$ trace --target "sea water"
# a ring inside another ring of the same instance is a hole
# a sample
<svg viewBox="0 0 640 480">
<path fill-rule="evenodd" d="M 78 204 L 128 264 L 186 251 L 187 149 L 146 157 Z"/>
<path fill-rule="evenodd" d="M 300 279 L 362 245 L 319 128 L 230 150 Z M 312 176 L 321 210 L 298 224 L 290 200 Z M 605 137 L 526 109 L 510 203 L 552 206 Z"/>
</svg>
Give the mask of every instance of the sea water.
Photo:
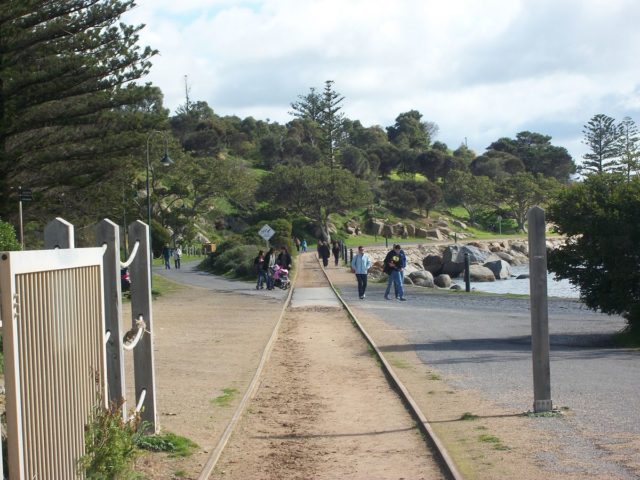
<svg viewBox="0 0 640 480">
<path fill-rule="evenodd" d="M 528 265 L 511 266 L 511 278 L 504 280 L 497 280 L 494 282 L 471 282 L 471 289 L 473 290 L 491 293 L 508 294 L 530 294 L 530 282 L 529 278 L 521 279 L 514 278 L 522 274 L 529 274 L 529 269 Z M 547 276 L 547 290 L 548 296 L 570 298 L 579 298 L 579 293 L 578 288 L 570 284 L 568 280 L 554 280 L 554 274 L 550 273 Z M 463 278 L 457 278 L 452 281 L 463 287 L 465 286 Z"/>
</svg>

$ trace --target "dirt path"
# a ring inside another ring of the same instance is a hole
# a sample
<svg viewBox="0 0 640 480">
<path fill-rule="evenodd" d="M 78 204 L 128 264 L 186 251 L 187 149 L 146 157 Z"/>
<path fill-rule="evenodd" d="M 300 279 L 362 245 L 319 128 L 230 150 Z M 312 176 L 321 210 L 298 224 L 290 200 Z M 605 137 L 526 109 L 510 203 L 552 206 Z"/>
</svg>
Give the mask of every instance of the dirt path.
<svg viewBox="0 0 640 480">
<path fill-rule="evenodd" d="M 339 478 L 362 479 L 422 479 L 443 478 L 412 420 L 368 351 L 366 343 L 351 324 L 345 312 L 339 308 L 309 306 L 289 309 L 281 326 L 281 330 L 259 389 L 222 456 L 211 478 L 222 479 L 334 479 Z M 312 254 L 301 257 L 296 288 L 327 286 Z"/>
</svg>

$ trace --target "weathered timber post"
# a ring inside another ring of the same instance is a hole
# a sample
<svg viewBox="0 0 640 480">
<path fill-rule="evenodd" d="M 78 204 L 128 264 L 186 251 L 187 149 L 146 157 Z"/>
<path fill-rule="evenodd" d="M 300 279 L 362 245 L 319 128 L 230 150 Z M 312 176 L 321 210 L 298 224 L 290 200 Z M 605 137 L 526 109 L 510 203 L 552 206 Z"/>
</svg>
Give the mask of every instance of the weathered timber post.
<svg viewBox="0 0 640 480">
<path fill-rule="evenodd" d="M 470 264 L 469 255 L 468 253 L 464 253 L 464 274 L 465 290 L 466 292 L 470 292 Z"/>
<path fill-rule="evenodd" d="M 550 349 L 548 319 L 547 276 L 547 260 L 545 230 L 545 219 L 544 210 L 536 206 L 529 210 L 527 215 L 528 225 L 530 284 L 531 322 L 532 336 L 531 334 L 534 390 L 534 412 L 544 412 L 553 410 L 550 390 Z"/>
<path fill-rule="evenodd" d="M 66 249 L 75 248 L 74 231 L 74 226 L 65 220 L 59 217 L 46 224 L 44 231 L 44 241 L 45 249 L 53 249 L 57 248 Z"/>
<path fill-rule="evenodd" d="M 157 433 L 159 427 L 157 423 L 153 338 L 154 333 L 152 312 L 150 251 L 148 226 L 140 221 L 136 221 L 129 225 L 129 245 L 139 242 L 138 252 L 130 266 L 132 327 L 136 329 L 138 317 L 143 317 L 145 331 L 133 351 L 134 361 L 135 392 L 137 404 L 145 394 L 142 405 L 141 420 L 148 423 L 150 432 Z"/>
<path fill-rule="evenodd" d="M 124 398 L 125 386 L 124 360 L 123 356 L 122 339 L 123 332 L 122 325 L 122 303 L 120 253 L 120 230 L 118 225 L 108 219 L 104 219 L 97 225 L 96 238 L 98 246 L 106 245 L 106 250 L 103 260 L 103 273 L 106 331 L 110 333 L 106 346 L 107 368 L 108 401 L 118 404 Z M 126 404 L 123 400 L 121 409 L 123 417 L 126 418 L 127 412 Z"/>
</svg>

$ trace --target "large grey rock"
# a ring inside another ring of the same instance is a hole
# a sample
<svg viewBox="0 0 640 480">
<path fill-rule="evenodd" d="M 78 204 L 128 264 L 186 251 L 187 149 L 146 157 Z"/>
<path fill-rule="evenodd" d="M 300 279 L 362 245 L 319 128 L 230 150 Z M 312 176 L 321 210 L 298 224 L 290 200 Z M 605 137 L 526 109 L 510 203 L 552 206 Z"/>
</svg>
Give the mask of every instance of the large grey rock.
<svg viewBox="0 0 640 480">
<path fill-rule="evenodd" d="M 427 238 L 431 238 L 437 240 L 444 240 L 445 237 L 439 228 L 437 228 L 433 229 L 427 230 L 426 234 Z"/>
<path fill-rule="evenodd" d="M 394 235 L 392 226 L 390 225 L 385 224 L 382 228 L 381 235 L 386 238 L 392 238 Z"/>
<path fill-rule="evenodd" d="M 423 264 L 424 269 L 428 271 L 434 275 L 437 275 L 442 270 L 443 264 L 443 259 L 441 255 L 427 255 L 423 260 L 422 264 Z"/>
<path fill-rule="evenodd" d="M 502 280 L 510 278 L 511 274 L 511 271 L 509 263 L 502 259 L 500 260 L 490 261 L 485 263 L 483 266 L 491 270 L 497 280 Z"/>
<path fill-rule="evenodd" d="M 415 236 L 419 238 L 426 238 L 427 236 L 427 230 L 423 228 L 416 228 L 415 232 Z"/>
<path fill-rule="evenodd" d="M 462 222 L 458 220 L 455 220 L 452 222 L 453 226 L 463 229 L 467 229 L 467 225 Z"/>
<path fill-rule="evenodd" d="M 527 256 L 529 255 L 528 245 L 526 243 L 522 242 L 514 242 L 510 245 L 510 249 L 514 251 L 519 252 L 524 255 Z"/>
<path fill-rule="evenodd" d="M 412 272 L 408 277 L 410 278 L 414 285 L 431 288 L 435 287 L 434 286 L 434 279 L 431 273 L 422 269 L 421 271 Z"/>
<path fill-rule="evenodd" d="M 450 262 L 459 263 L 464 263 L 465 253 L 469 253 L 469 263 L 482 264 L 486 262 L 491 254 L 488 250 L 482 250 L 472 245 L 466 245 L 462 246 L 458 245 L 452 245 L 447 247 L 446 247 L 443 253 L 443 260 L 445 264 Z"/>
<path fill-rule="evenodd" d="M 514 264 L 514 257 L 508 253 L 503 251 L 497 251 L 493 253 L 496 255 L 496 256 L 512 265 Z"/>
<path fill-rule="evenodd" d="M 452 284 L 452 281 L 450 276 L 445 274 L 440 274 L 434 278 L 434 283 L 437 287 L 444 288 L 450 288 Z"/>
<path fill-rule="evenodd" d="M 416 235 L 416 228 L 414 224 L 407 224 L 405 227 L 408 235 L 412 237 L 415 237 Z"/>
<path fill-rule="evenodd" d="M 495 276 L 493 272 L 488 268 L 478 264 L 474 264 L 470 266 L 470 280 L 473 282 L 491 282 L 495 281 Z"/>
<path fill-rule="evenodd" d="M 374 235 L 378 235 L 378 236 L 382 234 L 382 229 L 384 226 L 384 222 L 380 220 L 376 219 L 372 219 L 368 221 L 367 221 L 365 225 L 365 231 L 370 234 Z"/>
</svg>

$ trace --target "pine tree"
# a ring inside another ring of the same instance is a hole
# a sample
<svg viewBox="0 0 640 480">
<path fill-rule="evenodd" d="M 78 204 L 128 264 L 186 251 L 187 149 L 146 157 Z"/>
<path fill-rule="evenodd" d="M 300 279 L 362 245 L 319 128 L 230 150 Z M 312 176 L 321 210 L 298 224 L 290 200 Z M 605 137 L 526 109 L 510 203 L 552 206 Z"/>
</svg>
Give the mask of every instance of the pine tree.
<svg viewBox="0 0 640 480">
<path fill-rule="evenodd" d="M 583 143 L 589 147 L 590 152 L 583 155 L 584 161 L 582 167 L 582 171 L 600 174 L 617 170 L 619 166 L 617 159 L 620 153 L 619 144 L 621 133 L 620 127 L 616 125 L 614 119 L 603 114 L 597 114 L 585 125 L 583 130 L 584 138 Z"/>
<path fill-rule="evenodd" d="M 622 121 L 619 126 L 621 133 L 619 140 L 620 162 L 620 166 L 629 181 L 632 174 L 637 174 L 640 167 L 640 138 L 637 126 L 633 120 L 629 117 L 625 117 Z"/>
<path fill-rule="evenodd" d="M 153 129 L 166 117 L 160 91 L 151 85 L 138 86 L 134 82 L 146 75 L 151 65 L 149 60 L 156 52 L 148 47 L 142 49 L 137 45 L 139 32 L 144 25 L 130 26 L 119 23 L 121 16 L 135 5 L 133 0 L 4 0 L 0 6 L 0 212 L 10 211 L 9 188 L 21 185 L 31 187 L 39 200 L 33 206 L 53 206 L 65 193 L 67 199 L 77 196 L 86 203 L 87 197 L 76 194 L 80 191 L 90 193 L 112 176 L 127 169 L 127 160 L 134 151 L 141 158 L 146 131 Z"/>
</svg>

